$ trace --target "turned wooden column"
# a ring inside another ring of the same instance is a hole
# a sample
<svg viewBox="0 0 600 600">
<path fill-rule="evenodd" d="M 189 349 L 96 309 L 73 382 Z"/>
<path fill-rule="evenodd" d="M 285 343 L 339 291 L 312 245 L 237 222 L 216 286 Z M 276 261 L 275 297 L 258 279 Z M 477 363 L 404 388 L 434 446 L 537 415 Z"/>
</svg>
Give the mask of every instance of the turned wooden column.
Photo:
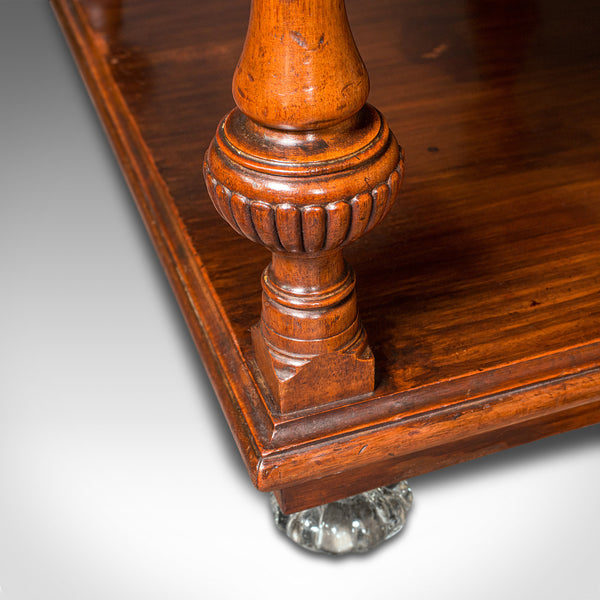
<svg viewBox="0 0 600 600">
<path fill-rule="evenodd" d="M 357 309 L 354 272 L 342 257 L 342 247 L 363 235 L 383 219 L 398 194 L 403 172 L 402 152 L 382 115 L 366 102 L 369 89 L 368 75 L 352 38 L 343 0 L 253 0 L 245 45 L 233 79 L 233 93 L 237 108 L 224 117 L 206 154 L 204 169 L 208 190 L 218 212 L 238 233 L 272 250 L 272 261 L 262 274 L 262 317 L 251 333 L 258 363 L 280 412 L 321 407 L 331 401 L 371 392 L 374 388 L 374 361 Z"/>
</svg>

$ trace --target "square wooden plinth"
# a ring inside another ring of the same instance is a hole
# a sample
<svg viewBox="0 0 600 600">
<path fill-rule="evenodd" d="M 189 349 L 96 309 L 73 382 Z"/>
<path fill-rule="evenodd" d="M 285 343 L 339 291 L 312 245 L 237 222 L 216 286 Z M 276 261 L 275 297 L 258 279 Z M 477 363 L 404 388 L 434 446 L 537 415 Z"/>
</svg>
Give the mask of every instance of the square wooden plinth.
<svg viewBox="0 0 600 600">
<path fill-rule="evenodd" d="M 356 41 L 371 75 L 371 100 L 387 117 L 407 156 L 407 174 L 401 197 L 384 223 L 345 252 L 356 272 L 359 308 L 376 360 L 376 389 L 373 394 L 336 403 L 321 412 L 276 415 L 255 362 L 250 332 L 260 313 L 260 274 L 270 258 L 264 250 L 239 237 L 216 215 L 202 181 L 202 157 L 221 117 L 233 106 L 229 83 L 244 39 L 249 3 L 245 0 L 198 1 L 174 0 L 53 0 L 53 5 L 179 301 L 251 477 L 258 489 L 275 491 L 285 511 L 295 511 L 546 436 L 600 421 L 600 84 L 600 42 L 595 30 L 599 10 L 594 0 L 575 0 L 566 11 L 558 0 L 507 3 L 433 2 L 346 2 Z"/>
</svg>

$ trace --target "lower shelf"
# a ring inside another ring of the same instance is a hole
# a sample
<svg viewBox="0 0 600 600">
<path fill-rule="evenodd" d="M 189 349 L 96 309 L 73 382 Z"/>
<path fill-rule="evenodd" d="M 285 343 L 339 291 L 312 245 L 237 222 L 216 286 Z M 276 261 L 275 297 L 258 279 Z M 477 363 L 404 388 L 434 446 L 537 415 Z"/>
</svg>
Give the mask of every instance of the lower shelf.
<svg viewBox="0 0 600 600">
<path fill-rule="evenodd" d="M 135 0 L 99 4 L 90 0 L 53 0 L 53 5 L 179 301 L 254 484 L 263 491 L 274 491 L 284 511 L 296 511 L 560 432 L 600 422 L 600 176 L 597 163 L 600 146 L 600 90 L 593 84 L 600 57 L 600 45 L 592 27 L 581 27 L 581 16 L 595 9 L 592 2 L 577 1 L 559 31 L 541 14 L 525 15 L 499 32 L 489 29 L 493 14 L 447 14 L 446 3 L 431 4 L 429 19 L 451 18 L 473 32 L 472 40 L 454 40 L 463 50 L 437 62 L 406 52 L 400 39 L 419 10 L 408 2 L 403 14 L 388 14 L 375 3 L 347 2 L 358 43 L 370 70 L 375 99 L 407 152 L 407 179 L 402 197 L 376 234 L 356 243 L 346 254 L 357 275 L 360 312 L 376 359 L 376 390 L 372 394 L 335 403 L 320 411 L 278 415 L 256 365 L 249 332 L 260 312 L 260 275 L 269 255 L 233 233 L 214 211 L 201 179 L 202 156 L 220 118 L 230 105 L 229 81 L 243 42 L 247 6 L 242 0 L 202 3 Z M 527 18 L 536 20 L 537 44 L 524 44 Z"/>
</svg>

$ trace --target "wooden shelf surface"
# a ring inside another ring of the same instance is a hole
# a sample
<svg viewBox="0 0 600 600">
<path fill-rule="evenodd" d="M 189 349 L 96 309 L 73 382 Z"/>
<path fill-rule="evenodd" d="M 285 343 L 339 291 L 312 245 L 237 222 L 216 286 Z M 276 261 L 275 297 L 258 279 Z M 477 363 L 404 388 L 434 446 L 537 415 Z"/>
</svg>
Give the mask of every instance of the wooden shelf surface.
<svg viewBox="0 0 600 600">
<path fill-rule="evenodd" d="M 324 411 L 277 415 L 255 363 L 249 331 L 260 314 L 260 276 L 270 257 L 265 250 L 236 235 L 214 210 L 202 180 L 202 158 L 220 119 L 233 105 L 229 83 L 244 40 L 249 8 L 247 0 L 198 1 L 171 0 L 51 0 L 192 332 L 253 482 L 262 490 L 275 490 L 285 510 L 297 510 L 546 436 L 600 421 L 600 37 L 596 34 L 600 13 L 595 0 L 548 0 L 359 2 L 346 1 L 354 35 L 371 77 L 371 102 L 385 114 L 406 154 L 406 177 L 401 196 L 384 223 L 344 252 L 356 271 L 359 308 L 377 364 L 375 393 L 333 404 Z"/>
</svg>

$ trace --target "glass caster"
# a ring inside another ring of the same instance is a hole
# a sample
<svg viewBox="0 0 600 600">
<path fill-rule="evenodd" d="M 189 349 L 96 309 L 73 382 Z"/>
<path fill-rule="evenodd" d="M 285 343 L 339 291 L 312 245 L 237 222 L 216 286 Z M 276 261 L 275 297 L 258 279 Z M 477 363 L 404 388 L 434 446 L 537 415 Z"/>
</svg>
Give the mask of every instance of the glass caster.
<svg viewBox="0 0 600 600">
<path fill-rule="evenodd" d="M 298 545 L 309 551 L 333 555 L 367 552 L 401 531 L 406 522 L 407 514 L 412 504 L 412 492 L 405 480 L 395 484 L 378 488 L 334 502 L 288 515 L 283 514 L 274 496 L 271 494 L 271 505 L 276 526 Z"/>
</svg>

